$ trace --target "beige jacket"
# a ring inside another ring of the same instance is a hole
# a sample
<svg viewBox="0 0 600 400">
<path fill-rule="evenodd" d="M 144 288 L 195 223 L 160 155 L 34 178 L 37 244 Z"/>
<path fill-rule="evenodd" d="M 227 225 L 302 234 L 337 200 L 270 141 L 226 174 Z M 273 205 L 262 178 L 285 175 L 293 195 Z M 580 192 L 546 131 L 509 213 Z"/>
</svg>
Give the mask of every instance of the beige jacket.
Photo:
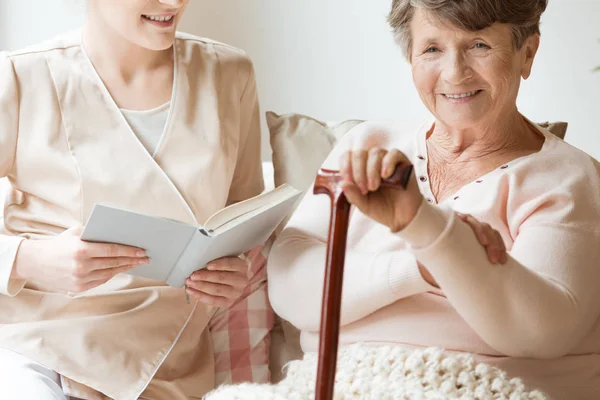
<svg viewBox="0 0 600 400">
<path fill-rule="evenodd" d="M 212 347 L 206 326 L 215 310 L 199 304 L 186 305 L 184 290 L 127 275 L 118 276 L 103 286 L 79 295 L 53 292 L 29 282 L 10 281 L 9 277 L 20 241 L 50 238 L 73 226 L 84 224 L 94 204 L 98 202 L 194 224 L 201 224 L 213 213 L 228 204 L 259 194 L 263 188 L 260 154 L 260 127 L 257 94 L 252 64 L 244 53 L 227 45 L 178 33 L 175 45 L 175 78 L 170 112 L 166 127 L 154 157 L 149 154 L 127 124 L 84 51 L 78 31 L 22 51 L 0 54 L 0 176 L 7 176 L 12 185 L 4 210 L 5 235 L 0 235 L 0 346 L 35 360 L 61 374 L 66 394 L 86 399 L 136 399 L 140 396 L 153 399 L 178 399 L 199 398 L 215 385 Z"/>
</svg>

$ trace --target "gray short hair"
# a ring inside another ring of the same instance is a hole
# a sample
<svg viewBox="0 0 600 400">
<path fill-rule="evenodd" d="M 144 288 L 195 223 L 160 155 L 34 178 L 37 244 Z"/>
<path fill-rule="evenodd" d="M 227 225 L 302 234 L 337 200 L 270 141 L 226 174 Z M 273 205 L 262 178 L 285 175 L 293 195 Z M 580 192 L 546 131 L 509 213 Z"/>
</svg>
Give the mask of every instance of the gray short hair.
<svg viewBox="0 0 600 400">
<path fill-rule="evenodd" d="M 388 21 L 392 28 L 396 42 L 401 46 L 405 56 L 409 61 L 411 56 L 412 38 L 410 30 L 410 24 L 416 8 L 422 8 L 431 12 L 440 19 L 466 31 L 477 31 L 488 27 L 496 23 L 506 23 L 512 26 L 513 41 L 515 48 L 520 49 L 527 38 L 535 34 L 539 34 L 540 17 L 547 7 L 548 0 L 393 0 L 391 10 L 388 17 Z"/>
</svg>

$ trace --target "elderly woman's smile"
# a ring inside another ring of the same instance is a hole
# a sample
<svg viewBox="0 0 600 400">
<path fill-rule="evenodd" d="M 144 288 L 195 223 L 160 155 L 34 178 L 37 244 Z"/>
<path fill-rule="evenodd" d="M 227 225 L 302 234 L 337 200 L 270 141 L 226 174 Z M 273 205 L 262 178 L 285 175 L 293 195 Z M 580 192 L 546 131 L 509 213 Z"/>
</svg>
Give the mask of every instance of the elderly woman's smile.
<svg viewBox="0 0 600 400">
<path fill-rule="evenodd" d="M 441 93 L 441 95 L 446 97 L 447 99 L 452 100 L 457 103 L 461 103 L 469 101 L 482 91 L 480 90 L 475 90 L 475 91 L 459 93 Z"/>
</svg>

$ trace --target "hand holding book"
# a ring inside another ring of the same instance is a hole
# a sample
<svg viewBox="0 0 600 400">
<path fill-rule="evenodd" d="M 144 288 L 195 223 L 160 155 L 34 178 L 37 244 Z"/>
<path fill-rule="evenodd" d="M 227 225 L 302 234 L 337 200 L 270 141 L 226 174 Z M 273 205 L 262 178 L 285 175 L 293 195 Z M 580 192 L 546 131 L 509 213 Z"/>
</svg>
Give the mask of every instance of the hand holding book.
<svg viewBox="0 0 600 400">
<path fill-rule="evenodd" d="M 212 215 L 202 226 L 191 225 L 155 216 L 143 214 L 109 205 L 96 204 L 88 220 L 81 238 L 85 241 L 101 243 L 114 243 L 144 249 L 149 257 L 149 263 L 126 271 L 126 273 L 163 282 L 174 287 L 183 287 L 192 276 L 191 282 L 203 282 L 198 293 L 230 299 L 242 284 L 239 279 L 239 271 L 242 267 L 236 257 L 266 242 L 283 220 L 292 210 L 302 193 L 289 185 L 284 185 L 255 197 L 229 206 Z M 216 260 L 221 260 L 216 263 L 219 268 L 230 270 L 210 271 L 205 274 L 194 274 Z M 213 279 L 227 275 L 226 287 L 215 285 Z"/>
<path fill-rule="evenodd" d="M 239 257 L 226 257 L 214 261 L 208 264 L 206 268 L 202 270 L 196 271 L 186 280 L 186 292 L 193 300 L 201 302 L 205 304 L 222 308 L 228 308 L 239 299 L 249 282 L 248 271 L 249 266 L 246 260 Z"/>
</svg>

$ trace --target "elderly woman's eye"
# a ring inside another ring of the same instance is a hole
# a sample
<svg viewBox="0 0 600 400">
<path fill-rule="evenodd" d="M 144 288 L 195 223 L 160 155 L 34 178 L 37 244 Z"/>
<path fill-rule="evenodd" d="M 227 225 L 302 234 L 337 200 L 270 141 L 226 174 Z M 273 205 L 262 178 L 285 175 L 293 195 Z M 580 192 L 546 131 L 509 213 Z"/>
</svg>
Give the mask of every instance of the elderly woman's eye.
<svg viewBox="0 0 600 400">
<path fill-rule="evenodd" d="M 437 47 L 433 46 L 430 47 L 425 50 L 425 53 L 434 53 L 439 51 L 439 49 Z"/>
<path fill-rule="evenodd" d="M 479 42 L 475 44 L 475 48 L 480 49 L 489 49 L 490 47 L 483 43 Z"/>
</svg>

